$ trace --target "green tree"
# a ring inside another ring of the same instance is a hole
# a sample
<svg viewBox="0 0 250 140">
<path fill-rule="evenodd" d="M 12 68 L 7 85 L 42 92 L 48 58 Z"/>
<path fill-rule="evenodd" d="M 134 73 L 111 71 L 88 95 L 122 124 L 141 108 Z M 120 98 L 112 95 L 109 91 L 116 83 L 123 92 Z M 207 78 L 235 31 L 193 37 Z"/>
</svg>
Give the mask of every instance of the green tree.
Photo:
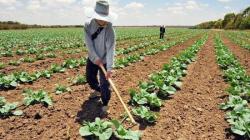
<svg viewBox="0 0 250 140">
<path fill-rule="evenodd" d="M 222 21 L 224 20 L 220 19 L 219 20 L 215 22 L 214 27 L 214 28 L 218 29 L 222 29 Z"/>
<path fill-rule="evenodd" d="M 239 14 L 237 14 L 234 21 L 234 29 L 239 29 L 241 23 L 243 19 L 243 17 L 241 13 Z"/>
<path fill-rule="evenodd" d="M 228 27 L 229 28 L 234 25 L 231 25 L 234 23 L 235 15 L 234 13 L 228 13 L 230 14 L 226 14 L 223 21 L 222 20 L 222 24 L 223 28 L 227 28 Z"/>
<path fill-rule="evenodd" d="M 244 10 L 242 14 L 244 16 L 242 17 L 246 17 L 250 16 L 250 6 Z"/>
<path fill-rule="evenodd" d="M 241 28 L 239 29 L 250 29 L 250 16 L 249 16 L 245 18 L 244 18 L 241 23 L 239 27 Z"/>
</svg>

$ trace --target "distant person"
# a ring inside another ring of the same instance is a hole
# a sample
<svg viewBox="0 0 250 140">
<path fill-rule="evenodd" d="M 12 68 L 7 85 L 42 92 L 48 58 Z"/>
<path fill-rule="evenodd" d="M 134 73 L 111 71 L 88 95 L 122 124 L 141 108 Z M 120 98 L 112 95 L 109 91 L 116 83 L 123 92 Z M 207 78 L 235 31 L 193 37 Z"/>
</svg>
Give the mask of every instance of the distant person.
<svg viewBox="0 0 250 140">
<path fill-rule="evenodd" d="M 92 15 L 85 24 L 84 28 L 85 34 L 85 41 L 88 51 L 88 58 L 86 68 L 86 78 L 88 83 L 93 90 L 89 97 L 91 99 L 101 96 L 102 104 L 102 115 L 108 115 L 109 111 L 108 108 L 108 104 L 110 100 L 111 96 L 110 85 L 107 79 L 111 78 L 114 61 L 115 47 L 116 42 L 115 41 L 115 32 L 111 22 L 112 17 L 110 16 L 109 9 L 109 2 L 102 0 L 101 1 L 97 1 L 95 6 L 95 10 Z M 107 71 L 106 76 L 101 70 L 100 66 L 104 66 Z M 99 79 L 100 83 L 99 84 L 97 77 L 99 71 Z"/>
<path fill-rule="evenodd" d="M 165 27 L 164 26 L 160 26 L 160 39 L 163 39 L 164 37 L 165 31 Z"/>
</svg>

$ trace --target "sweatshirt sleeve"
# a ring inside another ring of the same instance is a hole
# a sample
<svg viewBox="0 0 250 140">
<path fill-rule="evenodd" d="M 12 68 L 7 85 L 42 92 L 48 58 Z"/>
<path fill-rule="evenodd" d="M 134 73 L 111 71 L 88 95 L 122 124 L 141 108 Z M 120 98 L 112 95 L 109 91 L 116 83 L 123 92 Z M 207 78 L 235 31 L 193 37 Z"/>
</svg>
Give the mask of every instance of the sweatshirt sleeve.
<svg viewBox="0 0 250 140">
<path fill-rule="evenodd" d="M 112 26 L 111 24 L 108 30 L 108 35 L 105 37 L 107 37 L 106 39 L 107 55 L 106 57 L 107 61 L 106 59 L 107 65 L 107 71 L 111 71 L 113 68 L 114 63 L 115 47 L 116 43 L 115 38 L 115 32 L 113 27 Z"/>
<path fill-rule="evenodd" d="M 89 23 L 85 23 L 84 29 L 85 37 L 85 41 L 88 51 L 89 55 L 89 59 L 94 63 L 98 58 L 99 60 L 99 58 L 96 53 L 93 42 L 91 38 L 91 33 L 89 31 Z"/>
</svg>

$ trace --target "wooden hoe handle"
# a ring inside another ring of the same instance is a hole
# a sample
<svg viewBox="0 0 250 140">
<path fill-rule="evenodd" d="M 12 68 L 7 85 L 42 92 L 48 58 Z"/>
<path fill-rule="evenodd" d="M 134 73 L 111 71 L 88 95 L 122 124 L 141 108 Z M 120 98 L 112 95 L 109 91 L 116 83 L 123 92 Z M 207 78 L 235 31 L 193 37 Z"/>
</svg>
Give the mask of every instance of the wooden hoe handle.
<svg viewBox="0 0 250 140">
<path fill-rule="evenodd" d="M 108 80 L 111 86 L 115 92 L 123 106 L 129 117 L 132 123 L 136 124 L 135 120 L 134 119 L 126 105 L 122 99 L 119 92 L 115 86 L 114 82 L 109 78 Z M 103 65 L 100 66 L 105 75 L 107 74 L 107 73 Z"/>
</svg>

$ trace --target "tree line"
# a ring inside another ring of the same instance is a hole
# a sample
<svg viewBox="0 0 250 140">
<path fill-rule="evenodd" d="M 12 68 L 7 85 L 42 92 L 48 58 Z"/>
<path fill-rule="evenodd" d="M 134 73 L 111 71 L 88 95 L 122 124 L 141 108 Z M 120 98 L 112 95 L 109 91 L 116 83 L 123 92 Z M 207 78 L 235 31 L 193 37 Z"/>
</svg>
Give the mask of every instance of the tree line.
<svg viewBox="0 0 250 140">
<path fill-rule="evenodd" d="M 201 29 L 250 29 L 250 6 L 241 12 L 237 14 L 233 13 L 229 13 L 224 16 L 224 19 L 220 19 L 216 21 L 210 21 L 199 24 L 194 27 L 194 28 Z"/>
<path fill-rule="evenodd" d="M 14 21 L 3 21 L 1 22 L 0 20 L 0 30 L 5 30 L 18 29 L 22 29 L 37 28 L 58 28 L 73 27 L 84 27 L 81 25 L 54 25 L 50 26 L 46 25 L 47 26 L 43 25 L 30 25 L 24 24 Z"/>
</svg>

